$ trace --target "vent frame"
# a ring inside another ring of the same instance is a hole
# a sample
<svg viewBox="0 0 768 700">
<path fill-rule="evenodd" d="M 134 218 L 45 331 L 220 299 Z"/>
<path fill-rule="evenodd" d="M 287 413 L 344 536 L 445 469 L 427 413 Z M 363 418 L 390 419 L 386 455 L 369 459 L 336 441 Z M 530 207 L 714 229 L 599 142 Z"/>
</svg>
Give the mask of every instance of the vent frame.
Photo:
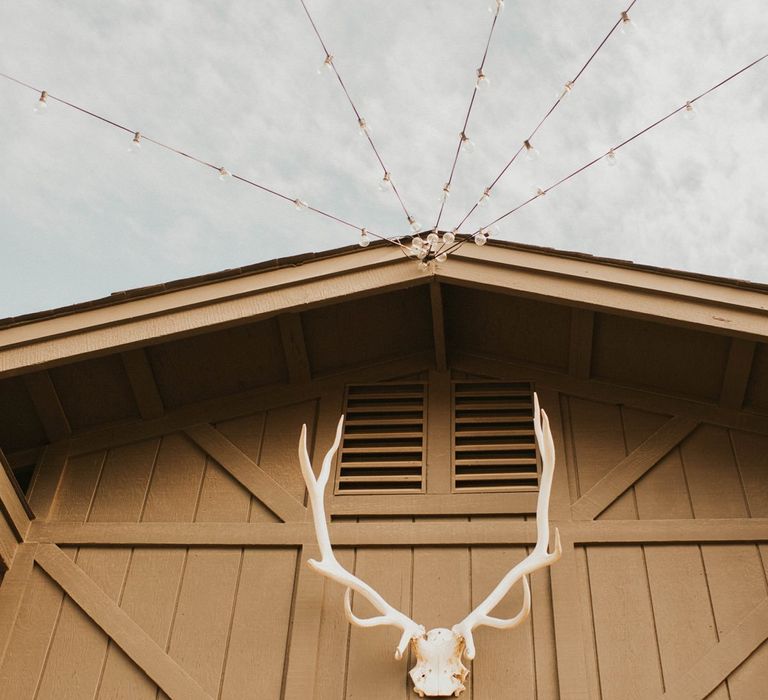
<svg viewBox="0 0 768 700">
<path fill-rule="evenodd" d="M 334 487 L 334 496 L 417 494 L 426 493 L 427 431 L 428 382 L 419 380 L 375 383 L 353 383 L 346 385 L 344 395 L 344 409 L 345 419 L 341 445 L 336 456 Z"/>
<path fill-rule="evenodd" d="M 458 379 L 451 381 L 451 493 L 521 493 L 538 491 L 541 468 L 540 455 L 533 428 L 533 401 L 534 385 L 532 381 L 522 380 L 518 381 Z M 477 425 L 476 429 L 458 429 L 462 425 Z"/>
</svg>

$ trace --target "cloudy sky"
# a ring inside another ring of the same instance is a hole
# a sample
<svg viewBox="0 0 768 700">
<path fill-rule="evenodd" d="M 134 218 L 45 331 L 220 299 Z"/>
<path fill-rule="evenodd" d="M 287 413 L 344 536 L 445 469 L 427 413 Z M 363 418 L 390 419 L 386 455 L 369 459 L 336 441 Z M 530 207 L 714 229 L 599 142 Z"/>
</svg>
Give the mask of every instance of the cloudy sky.
<svg viewBox="0 0 768 700">
<path fill-rule="evenodd" d="M 387 236 L 408 232 L 396 198 L 376 190 L 382 172 L 364 142 L 338 84 L 316 72 L 325 57 L 298 0 L 145 1 L 29 0 L 4 3 L 0 16 L 0 71 L 230 170 Z M 139 154 L 128 154 L 130 135 L 53 102 L 44 117 L 33 115 L 36 94 L 0 78 L 0 316 L 20 314 L 98 297 L 113 291 L 356 242 L 356 232 L 230 179 L 222 183 L 213 171 L 146 143 Z M 695 120 L 678 115 L 620 151 L 616 168 L 600 163 L 502 222 L 499 236 L 505 239 L 768 283 L 768 59 L 699 102 Z M 306 0 L 407 206 L 426 229 L 433 225 L 491 20 L 487 0 Z M 490 204 L 467 222 L 466 231 L 486 223 L 765 53 L 768 48 L 764 1 L 638 0 L 630 15 L 638 30 L 614 35 L 578 81 L 573 91 L 537 135 L 538 161 L 517 161 L 495 189 Z M 441 227 L 455 226 L 542 116 L 565 81 L 571 79 L 625 7 L 629 0 L 507 0 L 490 48 L 485 71 L 492 83 L 478 95 L 468 130 L 477 150 L 461 158 Z"/>
</svg>

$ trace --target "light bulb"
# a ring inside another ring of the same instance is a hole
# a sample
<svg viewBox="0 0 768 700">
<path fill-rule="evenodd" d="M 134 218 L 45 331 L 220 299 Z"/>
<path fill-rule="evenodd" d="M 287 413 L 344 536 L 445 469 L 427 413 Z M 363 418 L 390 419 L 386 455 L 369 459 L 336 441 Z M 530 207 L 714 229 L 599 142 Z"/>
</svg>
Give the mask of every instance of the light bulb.
<svg viewBox="0 0 768 700">
<path fill-rule="evenodd" d="M 622 34 L 626 34 L 634 31 L 638 28 L 634 21 L 631 20 L 627 11 L 622 11 L 620 17 L 620 22 L 619 29 Z"/>
<path fill-rule="evenodd" d="M 686 101 L 683 111 L 683 115 L 686 119 L 690 120 L 696 118 L 696 111 L 693 105 L 690 101 Z"/>
<path fill-rule="evenodd" d="M 219 175 L 219 179 L 224 182 L 227 178 L 231 177 L 231 173 L 228 170 L 222 166 L 218 169 Z"/>
<path fill-rule="evenodd" d="M 44 114 L 47 108 L 47 99 L 48 95 L 46 91 L 41 91 L 38 102 L 34 105 L 33 111 L 37 114 L 41 115 Z"/>
<path fill-rule="evenodd" d="M 478 201 L 478 206 L 483 207 L 487 204 L 491 196 L 490 187 L 486 187 L 483 194 Z"/>
<path fill-rule="evenodd" d="M 383 178 L 379 181 L 378 186 L 378 191 L 383 193 L 387 192 L 390 188 L 391 184 L 391 177 L 390 173 L 385 171 Z"/>
<path fill-rule="evenodd" d="M 415 233 L 419 231 L 421 227 L 419 223 L 413 217 L 409 215 L 407 218 L 408 222 L 410 225 L 411 230 Z"/>
<path fill-rule="evenodd" d="M 430 249 L 434 251 L 438 249 L 440 245 L 440 238 L 436 231 L 434 230 L 427 235 L 426 241 Z"/>
<path fill-rule="evenodd" d="M 132 140 L 129 146 L 128 151 L 131 153 L 138 153 L 141 148 L 141 136 L 140 132 L 135 132 Z"/>
<path fill-rule="evenodd" d="M 529 140 L 525 140 L 523 144 L 525 151 L 526 159 L 530 161 L 536 160 L 539 156 L 539 153 L 535 147 L 531 144 Z"/>
<path fill-rule="evenodd" d="M 421 249 L 424 245 L 424 241 L 418 236 L 414 236 L 411 240 L 412 247 L 416 249 Z"/>
<path fill-rule="evenodd" d="M 557 100 L 562 100 L 566 98 L 570 93 L 573 87 L 573 81 L 568 80 L 565 84 L 561 92 L 557 96 Z"/>
<path fill-rule="evenodd" d="M 359 130 L 360 135 L 365 137 L 366 136 L 370 136 L 371 131 L 370 127 L 364 118 L 360 117 L 358 120 Z"/>
<path fill-rule="evenodd" d="M 484 246 L 487 241 L 486 233 L 482 230 L 474 234 L 473 238 L 474 242 L 477 246 Z"/>
<path fill-rule="evenodd" d="M 427 246 L 423 246 L 425 247 L 420 248 L 417 254 L 417 258 L 421 260 L 425 259 L 427 256 L 429 252 L 429 248 Z"/>
<path fill-rule="evenodd" d="M 447 253 L 443 252 L 436 256 L 436 261 L 439 263 L 444 263 L 447 259 Z"/>
<path fill-rule="evenodd" d="M 469 154 L 473 153 L 475 150 L 475 145 L 473 141 L 463 132 L 460 133 L 461 144 L 461 148 L 464 153 Z"/>
<path fill-rule="evenodd" d="M 368 233 L 366 229 L 362 227 L 361 232 L 361 236 L 359 242 L 360 247 L 366 247 L 371 243 L 370 238 Z"/>
<path fill-rule="evenodd" d="M 443 244 L 450 245 L 454 243 L 455 239 L 455 232 L 450 231 L 443 234 L 442 241 L 443 239 Z"/>
<path fill-rule="evenodd" d="M 333 55 L 327 54 L 325 59 L 323 63 L 317 68 L 317 74 L 322 76 L 333 72 Z"/>
<path fill-rule="evenodd" d="M 616 165 L 617 161 L 616 155 L 614 149 L 611 147 L 605 157 L 607 165 L 612 167 Z"/>
<path fill-rule="evenodd" d="M 537 188 L 536 192 L 536 196 L 538 197 L 542 197 L 547 194 L 545 190 L 541 188 Z"/>
<path fill-rule="evenodd" d="M 294 206 L 297 211 L 306 211 L 308 208 L 308 204 L 302 200 L 298 198 L 292 201 Z"/>
<path fill-rule="evenodd" d="M 488 12 L 494 14 L 501 14 L 504 8 L 504 0 L 495 0 L 495 2 L 491 2 L 488 6 Z"/>
<path fill-rule="evenodd" d="M 440 201 L 443 203 L 446 202 L 450 194 L 450 185 L 449 183 L 445 183 L 442 189 L 440 197 Z"/>
<path fill-rule="evenodd" d="M 477 78 L 476 77 L 475 89 L 486 88 L 489 86 L 490 82 L 489 78 L 485 75 L 482 68 L 478 68 L 476 72 Z"/>
</svg>

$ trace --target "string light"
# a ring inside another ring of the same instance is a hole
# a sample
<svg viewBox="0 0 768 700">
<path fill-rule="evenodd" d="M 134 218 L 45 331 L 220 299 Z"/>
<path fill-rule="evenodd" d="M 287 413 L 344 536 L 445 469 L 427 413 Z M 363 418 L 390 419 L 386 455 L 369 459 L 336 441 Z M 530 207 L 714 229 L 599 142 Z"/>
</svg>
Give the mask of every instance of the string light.
<svg viewBox="0 0 768 700">
<path fill-rule="evenodd" d="M 448 231 L 443 234 L 442 241 L 444 245 L 449 245 L 453 244 L 456 238 L 456 234 L 455 231 Z"/>
<path fill-rule="evenodd" d="M 605 157 L 607 165 L 612 167 L 616 165 L 617 161 L 616 155 L 614 149 L 610 148 Z"/>
<path fill-rule="evenodd" d="M 475 89 L 478 89 L 488 87 L 490 83 L 490 80 L 485 74 L 482 67 L 477 69 L 476 74 L 477 76 L 475 84 Z"/>
<path fill-rule="evenodd" d="M 370 238 L 366 229 L 362 227 L 361 232 L 361 236 L 359 242 L 359 246 L 364 248 L 369 246 L 370 242 Z"/>
<path fill-rule="evenodd" d="M 483 207 L 487 204 L 491 196 L 491 192 L 489 187 L 486 187 L 482 195 L 478 201 L 478 206 Z"/>
<path fill-rule="evenodd" d="M 390 190 L 391 184 L 391 177 L 389 172 L 385 172 L 383 178 L 378 184 L 377 188 L 379 192 L 385 193 Z"/>
<path fill-rule="evenodd" d="M 690 101 L 686 101 L 684 108 L 683 115 L 688 120 L 694 119 L 696 115 L 696 111 Z"/>
<path fill-rule="evenodd" d="M 450 194 L 450 183 L 445 183 L 443 187 L 441 192 L 440 199 L 441 202 L 445 202 L 448 198 Z"/>
<path fill-rule="evenodd" d="M 138 153 L 141 148 L 141 136 L 140 132 L 135 132 L 132 140 L 128 150 L 132 153 Z"/>
<path fill-rule="evenodd" d="M 625 34 L 629 31 L 636 29 L 635 23 L 630 19 L 628 11 L 622 11 L 620 17 L 620 33 Z"/>
<path fill-rule="evenodd" d="M 359 132 L 362 136 L 370 136 L 371 131 L 370 127 L 364 118 L 360 117 L 358 120 Z"/>
<path fill-rule="evenodd" d="M 461 150 L 467 155 L 472 154 L 475 150 L 475 145 L 473 141 L 462 131 L 460 135 Z"/>
<path fill-rule="evenodd" d="M 541 197 L 545 196 L 547 192 L 545 190 L 541 188 L 537 188 L 536 193 L 536 197 Z"/>
<path fill-rule="evenodd" d="M 530 141 L 526 139 L 523 143 L 526 155 L 526 159 L 530 161 L 536 160 L 539 156 L 538 150 L 532 145 Z"/>
<path fill-rule="evenodd" d="M 485 245 L 487 241 L 487 234 L 485 230 L 480 230 L 474 234 L 473 239 L 476 245 L 481 247 Z"/>
<path fill-rule="evenodd" d="M 445 252 L 438 254 L 435 259 L 437 263 L 444 263 L 447 259 L 447 254 L 448 253 Z"/>
<path fill-rule="evenodd" d="M 325 59 L 323 63 L 317 68 L 317 74 L 322 76 L 332 74 L 334 69 L 333 62 L 333 55 L 327 54 Z"/>
<path fill-rule="evenodd" d="M 504 0 L 495 0 L 495 3 L 488 5 L 488 12 L 492 13 L 499 14 L 503 11 L 504 7 Z"/>
<path fill-rule="evenodd" d="M 33 109 L 35 113 L 40 115 L 44 114 L 47 108 L 47 102 L 48 94 L 44 89 L 40 94 L 39 98 Z"/>
<path fill-rule="evenodd" d="M 558 101 L 561 101 L 567 97 L 571 92 L 575 81 L 570 80 L 565 83 L 561 92 L 557 96 Z"/>
<path fill-rule="evenodd" d="M 231 177 L 231 173 L 225 168 L 223 166 L 218 169 L 219 174 L 219 178 L 221 181 L 225 181 L 227 179 Z"/>
<path fill-rule="evenodd" d="M 409 215 L 407 218 L 409 224 L 411 229 L 413 232 L 417 232 L 421 229 L 421 225 L 411 216 Z"/>
<path fill-rule="evenodd" d="M 309 209 L 309 205 L 301 199 L 297 198 L 293 200 L 294 207 L 298 211 L 306 211 Z"/>
</svg>

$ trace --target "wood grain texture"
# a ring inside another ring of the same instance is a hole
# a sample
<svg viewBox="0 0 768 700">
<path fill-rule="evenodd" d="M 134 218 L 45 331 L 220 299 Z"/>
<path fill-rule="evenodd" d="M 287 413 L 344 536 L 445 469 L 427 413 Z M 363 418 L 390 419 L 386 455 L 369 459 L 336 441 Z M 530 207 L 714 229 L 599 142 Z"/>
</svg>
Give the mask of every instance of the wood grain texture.
<svg viewBox="0 0 768 700">
<path fill-rule="evenodd" d="M 720 398 L 720 405 L 726 408 L 739 410 L 743 405 L 749 381 L 756 345 L 755 341 L 749 341 L 739 338 L 732 338 L 722 383 Z"/>
<path fill-rule="evenodd" d="M 683 417 L 673 417 L 666 423 L 638 446 L 578 499 L 572 506 L 574 517 L 578 519 L 593 519 L 607 508 L 672 449 L 699 426 L 697 421 Z"/>
<path fill-rule="evenodd" d="M 35 373 L 24 375 L 24 382 L 43 426 L 49 442 L 56 442 L 67 437 L 71 434 L 71 428 L 60 401 L 55 387 L 48 372 L 45 370 Z"/>
<path fill-rule="evenodd" d="M 52 507 L 59 484 L 66 462 L 69 448 L 67 442 L 66 441 L 48 445 L 43 452 L 33 474 L 30 486 L 28 500 L 38 522 L 46 520 Z"/>
<path fill-rule="evenodd" d="M 101 588 L 54 545 L 40 545 L 36 554 L 36 560 L 49 576 L 54 579 L 77 604 L 151 678 L 172 697 L 209 700 L 210 696 L 180 667 L 121 609 L 103 592 Z"/>
<path fill-rule="evenodd" d="M 23 544 L 19 547 L 12 566 L 5 574 L 0 589 L 0 670 L 3 665 L 3 660 L 20 610 L 23 597 L 32 575 L 36 545 L 32 544 Z"/>
<path fill-rule="evenodd" d="M 209 455 L 219 463 L 223 468 L 284 521 L 299 521 L 304 519 L 305 508 L 269 474 L 249 458 L 223 435 L 209 424 L 201 424 L 186 429 L 185 433 Z"/>
<path fill-rule="evenodd" d="M 452 443 L 451 384 L 449 372 L 430 371 L 429 378 L 426 418 L 426 488 L 428 494 L 449 494 L 452 490 L 453 471 L 452 466 Z"/>
</svg>

